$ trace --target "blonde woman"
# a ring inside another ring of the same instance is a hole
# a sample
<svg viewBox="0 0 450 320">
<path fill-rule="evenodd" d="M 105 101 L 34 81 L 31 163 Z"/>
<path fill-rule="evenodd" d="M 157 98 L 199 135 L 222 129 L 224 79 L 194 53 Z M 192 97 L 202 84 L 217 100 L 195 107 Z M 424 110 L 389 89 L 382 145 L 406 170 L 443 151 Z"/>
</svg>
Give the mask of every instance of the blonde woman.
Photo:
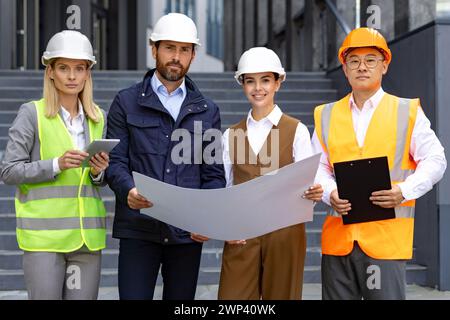
<svg viewBox="0 0 450 320">
<path fill-rule="evenodd" d="M 17 185 L 15 200 L 18 245 L 24 251 L 23 266 L 26 285 L 30 299 L 97 299 L 101 265 L 101 251 L 105 246 L 105 210 L 97 185 L 103 185 L 103 173 L 109 162 L 108 154 L 100 153 L 87 160 L 88 154 L 82 151 L 92 140 L 102 138 L 105 134 L 106 122 L 105 113 L 94 104 L 91 73 L 91 69 L 96 62 L 89 39 L 77 31 L 62 31 L 51 38 L 41 60 L 45 66 L 43 99 L 21 105 L 18 115 L 9 131 L 9 137 L 0 178 L 7 184 Z M 87 167 L 82 161 L 88 162 Z"/>
</svg>

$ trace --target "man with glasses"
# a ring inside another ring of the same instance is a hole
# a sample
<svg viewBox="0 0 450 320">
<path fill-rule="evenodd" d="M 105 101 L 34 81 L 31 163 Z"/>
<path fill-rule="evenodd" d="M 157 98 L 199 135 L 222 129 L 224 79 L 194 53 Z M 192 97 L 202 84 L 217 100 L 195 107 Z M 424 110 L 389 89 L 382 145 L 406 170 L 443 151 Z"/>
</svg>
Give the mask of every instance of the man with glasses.
<svg viewBox="0 0 450 320">
<path fill-rule="evenodd" d="M 323 201 L 331 206 L 323 226 L 322 237 L 322 299 L 405 299 L 406 261 L 412 257 L 415 200 L 427 192 L 441 179 L 446 168 L 444 149 L 430 126 L 430 122 L 421 108 L 419 99 L 404 99 L 385 93 L 381 86 L 383 77 L 387 72 L 392 55 L 383 36 L 376 30 L 369 28 L 359 28 L 352 31 L 345 39 L 339 51 L 339 59 L 352 90 L 350 94 L 339 101 L 317 107 L 315 111 L 315 131 L 312 139 L 315 150 L 322 153 L 317 182 L 321 184 L 324 190 Z M 342 219 L 351 209 L 351 203 L 345 199 L 340 199 L 335 181 L 333 163 L 382 156 L 388 157 L 392 189 L 375 191 L 369 199 L 373 204 L 386 208 L 395 208 L 396 217 L 393 219 L 344 225 Z"/>
</svg>

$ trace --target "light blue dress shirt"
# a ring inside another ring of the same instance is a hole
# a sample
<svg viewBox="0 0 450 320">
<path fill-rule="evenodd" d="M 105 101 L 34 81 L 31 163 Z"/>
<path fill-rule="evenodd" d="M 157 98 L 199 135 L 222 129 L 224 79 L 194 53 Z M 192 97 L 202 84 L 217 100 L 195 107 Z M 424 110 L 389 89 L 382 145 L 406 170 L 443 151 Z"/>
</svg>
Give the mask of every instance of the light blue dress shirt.
<svg viewBox="0 0 450 320">
<path fill-rule="evenodd" d="M 176 122 L 176 120 L 179 114 L 182 104 L 185 98 L 187 93 L 184 79 L 181 84 L 176 90 L 169 94 L 165 86 L 161 82 L 158 78 L 155 72 L 151 80 L 151 86 L 153 90 L 157 95 L 162 104 L 168 111 Z"/>
</svg>

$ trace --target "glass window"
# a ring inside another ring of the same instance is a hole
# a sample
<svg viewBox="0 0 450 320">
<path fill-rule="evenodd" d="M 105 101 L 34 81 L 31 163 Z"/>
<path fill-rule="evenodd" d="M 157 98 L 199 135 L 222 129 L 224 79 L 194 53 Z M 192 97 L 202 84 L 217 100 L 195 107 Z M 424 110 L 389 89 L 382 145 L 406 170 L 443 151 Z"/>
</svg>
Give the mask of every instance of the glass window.
<svg viewBox="0 0 450 320">
<path fill-rule="evenodd" d="M 207 43 L 206 45 L 207 49 L 207 53 L 219 59 L 223 59 L 223 0 L 208 0 L 207 15 Z"/>
<path fill-rule="evenodd" d="M 182 13 L 188 16 L 195 22 L 196 22 L 196 5 L 195 0 L 166 0 L 166 7 L 165 12 L 166 14 L 172 12 Z"/>
</svg>

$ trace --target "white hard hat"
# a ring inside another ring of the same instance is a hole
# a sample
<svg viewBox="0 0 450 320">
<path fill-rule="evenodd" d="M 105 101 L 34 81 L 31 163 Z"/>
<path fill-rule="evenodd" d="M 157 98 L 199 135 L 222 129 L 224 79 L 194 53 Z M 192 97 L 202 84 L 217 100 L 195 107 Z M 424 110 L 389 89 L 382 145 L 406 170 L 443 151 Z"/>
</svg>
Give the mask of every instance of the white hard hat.
<svg viewBox="0 0 450 320">
<path fill-rule="evenodd" d="M 153 43 L 164 40 L 176 41 L 177 42 L 192 43 L 196 45 L 201 45 L 198 38 L 197 29 L 195 24 L 192 19 L 187 16 L 183 14 L 177 13 L 169 13 L 158 20 L 150 37 L 150 39 Z"/>
<path fill-rule="evenodd" d="M 242 85 L 242 81 L 241 77 L 243 74 L 250 73 L 273 72 L 278 74 L 282 82 L 286 79 L 286 73 L 283 67 L 279 58 L 275 52 L 270 49 L 263 47 L 254 47 L 244 52 L 241 57 L 238 64 L 238 69 L 235 73 L 235 78 L 238 83 Z"/>
<path fill-rule="evenodd" d="M 44 52 L 41 60 L 43 65 L 47 66 L 51 59 L 58 58 L 62 58 L 86 60 L 90 61 L 90 67 L 96 64 L 95 56 L 93 54 L 93 48 L 88 38 L 80 32 L 72 30 L 65 30 L 55 34 L 49 41 L 45 52 Z"/>
</svg>

